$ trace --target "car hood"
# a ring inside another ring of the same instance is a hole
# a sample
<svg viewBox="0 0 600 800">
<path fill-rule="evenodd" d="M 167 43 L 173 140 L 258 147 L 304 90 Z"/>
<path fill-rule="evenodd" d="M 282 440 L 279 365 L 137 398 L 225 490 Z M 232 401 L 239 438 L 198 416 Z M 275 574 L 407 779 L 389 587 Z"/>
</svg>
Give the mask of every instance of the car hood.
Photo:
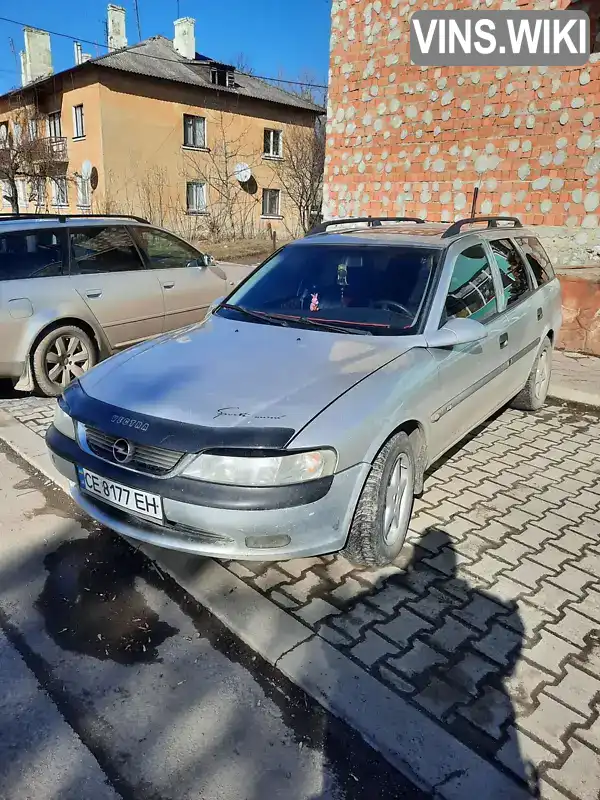
<svg viewBox="0 0 600 800">
<path fill-rule="evenodd" d="M 372 337 L 234 321 L 213 315 L 204 322 L 126 351 L 102 363 L 80 379 L 81 387 L 88 396 L 128 412 L 197 425 L 216 427 L 257 426 L 300 429 L 324 408 L 361 380 L 414 346 L 414 337 Z"/>
</svg>

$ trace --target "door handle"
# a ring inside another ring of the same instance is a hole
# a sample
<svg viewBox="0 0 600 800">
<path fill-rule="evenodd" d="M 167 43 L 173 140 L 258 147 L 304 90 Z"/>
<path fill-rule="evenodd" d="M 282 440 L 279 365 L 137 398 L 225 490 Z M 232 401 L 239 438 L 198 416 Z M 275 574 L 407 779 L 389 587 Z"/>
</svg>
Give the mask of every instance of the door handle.
<svg viewBox="0 0 600 800">
<path fill-rule="evenodd" d="M 500 335 L 499 340 L 499 344 L 501 349 L 502 349 L 507 346 L 508 340 L 508 333 L 504 333 Z"/>
<path fill-rule="evenodd" d="M 175 283 L 174 281 L 169 281 L 171 282 L 166 282 L 162 283 L 163 288 L 168 289 L 170 289 L 174 287 Z"/>
<path fill-rule="evenodd" d="M 98 289 L 89 289 L 91 290 L 86 290 L 86 296 L 89 298 L 98 298 L 102 296 L 102 290 Z"/>
<path fill-rule="evenodd" d="M 543 316 L 543 310 L 542 308 L 538 308 L 537 311 L 537 319 L 538 321 L 542 320 Z"/>
</svg>

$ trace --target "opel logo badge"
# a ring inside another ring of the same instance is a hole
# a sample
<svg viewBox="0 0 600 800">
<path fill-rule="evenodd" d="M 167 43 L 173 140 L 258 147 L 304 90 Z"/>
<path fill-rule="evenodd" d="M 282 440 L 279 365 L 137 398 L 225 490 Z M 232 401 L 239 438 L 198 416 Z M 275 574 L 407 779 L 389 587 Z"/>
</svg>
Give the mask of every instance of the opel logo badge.
<svg viewBox="0 0 600 800">
<path fill-rule="evenodd" d="M 112 451 L 115 461 L 121 464 L 128 464 L 133 458 L 135 450 L 134 446 L 128 441 L 122 438 L 116 440 L 113 445 Z"/>
</svg>

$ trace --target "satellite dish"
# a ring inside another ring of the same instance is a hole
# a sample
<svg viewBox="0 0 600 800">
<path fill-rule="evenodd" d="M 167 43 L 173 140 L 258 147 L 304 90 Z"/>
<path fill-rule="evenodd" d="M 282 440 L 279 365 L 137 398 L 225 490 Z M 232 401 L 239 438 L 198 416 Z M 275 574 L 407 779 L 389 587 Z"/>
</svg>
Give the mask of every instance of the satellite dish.
<svg viewBox="0 0 600 800">
<path fill-rule="evenodd" d="M 252 175 L 251 169 L 246 163 L 240 163 L 236 165 L 234 171 L 234 175 L 240 183 L 247 183 L 251 179 Z"/>
<path fill-rule="evenodd" d="M 87 160 L 83 162 L 82 167 L 81 174 L 83 178 L 87 180 L 91 177 L 92 167 L 91 161 Z"/>
<path fill-rule="evenodd" d="M 90 177 L 90 183 L 92 190 L 96 190 L 98 185 L 98 171 L 96 167 L 92 167 Z"/>
</svg>

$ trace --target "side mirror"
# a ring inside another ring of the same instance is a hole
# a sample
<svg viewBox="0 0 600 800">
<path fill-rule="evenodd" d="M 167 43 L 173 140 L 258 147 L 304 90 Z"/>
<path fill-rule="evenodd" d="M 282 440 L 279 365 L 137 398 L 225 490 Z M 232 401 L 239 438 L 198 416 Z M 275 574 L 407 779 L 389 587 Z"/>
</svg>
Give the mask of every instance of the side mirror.
<svg viewBox="0 0 600 800">
<path fill-rule="evenodd" d="M 487 331 L 484 325 L 477 321 L 471 318 L 454 318 L 448 322 L 440 329 L 431 333 L 426 335 L 427 343 L 428 347 L 436 348 L 449 347 L 457 345 L 475 343 L 484 339 L 487 337 Z"/>
</svg>

